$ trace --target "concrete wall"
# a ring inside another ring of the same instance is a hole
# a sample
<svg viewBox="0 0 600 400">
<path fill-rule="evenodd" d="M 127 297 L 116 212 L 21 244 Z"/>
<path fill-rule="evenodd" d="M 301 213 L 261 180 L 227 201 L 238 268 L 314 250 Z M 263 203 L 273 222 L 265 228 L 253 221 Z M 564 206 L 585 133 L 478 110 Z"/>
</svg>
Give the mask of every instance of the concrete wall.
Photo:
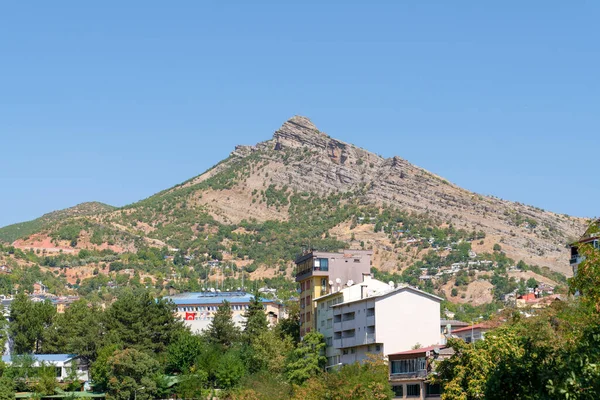
<svg viewBox="0 0 600 400">
<path fill-rule="evenodd" d="M 378 299 L 375 310 L 376 327 L 376 341 L 384 344 L 384 354 L 389 354 L 409 350 L 418 343 L 423 347 L 438 344 L 440 340 L 440 302 L 424 294 L 406 289 L 392 295 L 384 296 Z"/>
</svg>

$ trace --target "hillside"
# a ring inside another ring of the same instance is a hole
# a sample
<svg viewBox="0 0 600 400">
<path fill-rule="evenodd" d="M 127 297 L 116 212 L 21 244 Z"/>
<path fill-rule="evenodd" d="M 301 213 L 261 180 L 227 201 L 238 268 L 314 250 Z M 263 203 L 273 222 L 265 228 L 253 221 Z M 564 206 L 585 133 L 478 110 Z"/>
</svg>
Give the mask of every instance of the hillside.
<svg viewBox="0 0 600 400">
<path fill-rule="evenodd" d="M 15 247 L 40 252 L 77 253 L 81 250 L 147 254 L 152 249 L 161 249 L 154 268 L 173 255 L 185 256 L 192 267 L 211 259 L 219 259 L 230 265 L 232 277 L 238 277 L 241 267 L 259 277 L 283 275 L 290 277 L 293 257 L 304 248 L 335 249 L 343 247 L 374 249 L 374 267 L 396 279 L 417 279 L 422 270 L 433 274 L 453 263 L 486 261 L 503 271 L 519 262 L 526 270 L 533 266 L 537 273 L 570 275 L 568 251 L 565 244 L 582 233 L 587 225 L 584 219 L 557 214 L 531 206 L 469 192 L 426 170 L 415 166 L 400 157 L 384 158 L 368 151 L 330 137 L 317 129 L 308 118 L 297 116 L 284 123 L 269 140 L 250 146 L 237 146 L 227 158 L 201 175 L 134 204 L 118 209 L 96 203 L 97 207 L 77 207 L 46 215 L 37 220 L 0 229 L 0 238 L 13 242 Z M 460 290 L 469 293 L 468 285 L 490 291 L 488 285 L 477 282 L 478 271 L 471 274 Z M 205 278 L 214 277 L 215 271 L 205 273 Z M 439 283 L 438 290 L 443 292 L 445 281 Z"/>
<path fill-rule="evenodd" d="M 23 238 L 45 229 L 54 224 L 72 217 L 94 215 L 114 210 L 115 207 L 98 202 L 87 202 L 65 209 L 51 212 L 33 220 L 10 225 L 0 228 L 0 240 L 9 243 L 14 241 L 19 238 Z"/>
</svg>

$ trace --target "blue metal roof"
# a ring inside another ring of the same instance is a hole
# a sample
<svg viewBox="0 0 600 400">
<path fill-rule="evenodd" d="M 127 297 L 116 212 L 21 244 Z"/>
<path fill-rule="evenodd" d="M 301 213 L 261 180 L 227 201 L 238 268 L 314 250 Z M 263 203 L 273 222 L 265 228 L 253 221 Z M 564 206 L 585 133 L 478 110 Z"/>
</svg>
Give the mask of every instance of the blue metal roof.
<svg viewBox="0 0 600 400">
<path fill-rule="evenodd" d="M 76 357 L 76 354 L 31 354 L 34 360 L 40 362 L 66 362 Z M 13 356 L 7 355 L 2 355 L 2 362 L 11 362 Z"/>
<path fill-rule="evenodd" d="M 176 305 L 189 305 L 220 304 L 225 300 L 233 304 L 245 303 L 249 303 L 254 296 L 251 294 L 244 292 L 186 292 L 188 293 L 183 293 L 172 296 L 165 297 L 165 299 L 171 300 Z M 274 303 L 274 300 L 264 298 L 260 298 L 260 301 L 264 303 Z"/>
</svg>

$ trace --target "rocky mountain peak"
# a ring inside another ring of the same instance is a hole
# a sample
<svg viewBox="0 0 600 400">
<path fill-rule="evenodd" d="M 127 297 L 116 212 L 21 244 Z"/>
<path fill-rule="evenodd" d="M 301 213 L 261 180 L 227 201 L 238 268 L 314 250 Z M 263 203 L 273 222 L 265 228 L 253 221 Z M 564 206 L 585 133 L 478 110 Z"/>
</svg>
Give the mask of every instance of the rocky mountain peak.
<svg viewBox="0 0 600 400">
<path fill-rule="evenodd" d="M 326 148 L 329 137 L 325 134 L 319 131 L 309 118 L 302 116 L 294 116 L 285 122 L 274 134 L 273 138 L 278 148 L 289 147 L 302 147 L 306 146 L 320 148 Z"/>
</svg>

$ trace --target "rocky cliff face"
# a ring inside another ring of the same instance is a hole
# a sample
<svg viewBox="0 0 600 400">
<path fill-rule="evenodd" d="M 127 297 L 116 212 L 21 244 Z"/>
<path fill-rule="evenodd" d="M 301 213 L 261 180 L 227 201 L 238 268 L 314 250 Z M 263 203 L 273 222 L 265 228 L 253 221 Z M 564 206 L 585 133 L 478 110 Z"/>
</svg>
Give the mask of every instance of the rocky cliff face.
<svg viewBox="0 0 600 400">
<path fill-rule="evenodd" d="M 468 229 L 483 230 L 493 240 L 502 243 L 503 248 L 510 256 L 530 263 L 548 266 L 565 274 L 570 274 L 567 251 L 565 244 L 569 239 L 580 235 L 584 227 L 584 220 L 556 214 L 538 208 L 470 192 L 454 185 L 439 176 L 413 165 L 398 156 L 387 159 L 352 145 L 330 137 L 321 131 L 306 117 L 295 116 L 283 124 L 274 134 L 272 139 L 253 146 L 238 146 L 232 154 L 231 162 L 260 152 L 271 182 L 288 186 L 295 190 L 324 193 L 355 191 L 364 193 L 364 201 L 373 204 L 396 206 L 408 211 L 430 214 L 456 226 Z M 285 152 L 288 160 L 283 164 L 268 156 L 274 152 Z"/>
</svg>

